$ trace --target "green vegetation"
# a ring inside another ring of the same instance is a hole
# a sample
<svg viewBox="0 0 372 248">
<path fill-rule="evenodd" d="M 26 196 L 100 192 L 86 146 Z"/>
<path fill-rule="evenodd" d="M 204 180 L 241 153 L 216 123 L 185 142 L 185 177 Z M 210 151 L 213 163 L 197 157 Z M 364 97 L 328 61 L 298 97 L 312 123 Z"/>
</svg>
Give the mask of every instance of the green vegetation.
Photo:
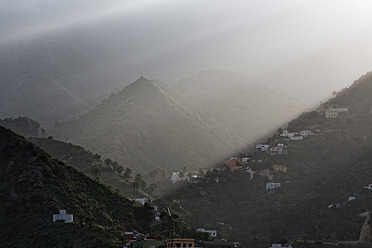
<svg viewBox="0 0 372 248">
<path fill-rule="evenodd" d="M 122 231 L 134 228 L 146 228 L 153 220 L 152 208 L 134 205 L 122 196 L 114 192 L 109 188 L 94 181 L 74 169 L 51 157 L 42 150 L 23 138 L 0 126 L 0 200 L 0 224 L 0 241 L 3 247 L 47 247 L 51 245 L 55 247 L 96 247 L 96 243 L 103 243 L 110 247 L 116 246 L 122 242 Z M 52 223 L 52 214 L 57 214 L 61 208 L 74 215 L 74 223 L 70 224 Z"/>
</svg>

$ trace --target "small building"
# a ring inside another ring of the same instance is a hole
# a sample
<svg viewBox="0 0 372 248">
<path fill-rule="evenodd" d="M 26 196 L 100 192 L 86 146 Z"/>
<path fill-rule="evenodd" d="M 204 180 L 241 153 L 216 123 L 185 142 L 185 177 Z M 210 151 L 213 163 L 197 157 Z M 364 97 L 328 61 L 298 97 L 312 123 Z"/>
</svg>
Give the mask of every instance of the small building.
<svg viewBox="0 0 372 248">
<path fill-rule="evenodd" d="M 283 130 L 282 134 L 280 134 L 280 136 L 285 137 L 291 138 L 292 137 L 298 133 L 294 132 L 290 132 L 287 130 Z"/>
<path fill-rule="evenodd" d="M 251 159 L 247 157 L 243 157 L 242 160 L 243 163 L 246 163 Z"/>
<path fill-rule="evenodd" d="M 365 189 L 372 190 L 372 184 L 367 185 L 369 186 L 364 186 L 363 188 Z"/>
<path fill-rule="evenodd" d="M 171 176 L 171 180 L 173 183 L 174 184 L 181 181 L 181 179 L 179 175 L 179 172 L 173 172 Z"/>
<path fill-rule="evenodd" d="M 256 147 L 256 151 L 262 151 L 260 152 L 267 151 L 269 150 L 267 149 L 271 146 L 267 144 L 257 144 Z"/>
<path fill-rule="evenodd" d="M 270 170 L 269 169 L 266 169 L 264 170 L 259 171 L 258 175 L 259 174 L 261 176 L 267 176 L 271 174 Z"/>
<path fill-rule="evenodd" d="M 339 114 L 339 112 L 334 109 L 327 109 L 325 112 L 325 118 L 337 118 Z"/>
<path fill-rule="evenodd" d="M 145 205 L 146 201 L 147 203 L 149 199 L 147 198 L 142 198 L 130 197 L 129 200 L 140 203 L 140 204 Z"/>
<path fill-rule="evenodd" d="M 348 112 L 348 108 L 330 108 L 325 111 L 325 117 L 328 118 L 336 118 L 338 117 L 340 113 L 344 113 Z"/>
<path fill-rule="evenodd" d="M 309 130 L 302 130 L 301 132 L 300 130 L 300 135 L 303 136 L 307 136 L 312 134 L 313 133 Z"/>
<path fill-rule="evenodd" d="M 293 136 L 289 138 L 291 139 L 290 140 L 294 141 L 298 140 L 302 140 L 303 138 L 303 136 Z"/>
<path fill-rule="evenodd" d="M 217 237 L 217 230 L 207 230 L 202 228 L 199 228 L 195 230 L 197 231 L 207 233 L 211 236 L 209 237 Z"/>
<path fill-rule="evenodd" d="M 348 201 L 351 201 L 356 199 L 356 197 L 354 196 L 349 196 L 348 199 Z"/>
<path fill-rule="evenodd" d="M 269 153 L 271 155 L 287 155 L 288 153 L 287 149 L 285 148 L 287 147 L 279 146 L 275 146 L 277 147 L 270 148 Z"/>
<path fill-rule="evenodd" d="M 66 214 L 66 210 L 60 210 L 60 213 L 58 214 L 53 214 L 53 222 L 60 221 L 62 221 L 66 223 L 72 223 L 73 221 L 73 215 L 71 214 Z"/>
<path fill-rule="evenodd" d="M 242 161 L 241 163 L 242 159 L 240 158 L 230 158 L 230 160 L 225 161 L 225 165 L 230 168 L 230 169 L 232 172 L 239 169 L 240 168 L 242 168 Z"/>
<path fill-rule="evenodd" d="M 269 191 L 274 190 L 272 189 L 280 188 L 280 183 L 271 182 L 267 182 L 269 183 L 266 183 L 266 190 Z"/>
<path fill-rule="evenodd" d="M 184 238 L 170 238 L 172 239 L 168 239 L 164 240 L 164 243 L 165 247 L 170 248 L 194 248 L 195 246 L 195 241 L 194 239 Z"/>
<path fill-rule="evenodd" d="M 274 165 L 271 167 L 275 170 L 274 171 L 280 172 L 287 173 L 287 167 L 284 165 Z"/>
</svg>

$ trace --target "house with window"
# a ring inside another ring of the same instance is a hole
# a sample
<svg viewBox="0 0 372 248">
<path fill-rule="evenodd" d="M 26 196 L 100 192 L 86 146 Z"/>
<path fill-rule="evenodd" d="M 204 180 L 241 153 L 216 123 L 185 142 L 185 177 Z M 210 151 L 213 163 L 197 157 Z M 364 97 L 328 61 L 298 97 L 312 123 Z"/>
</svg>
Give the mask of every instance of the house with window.
<svg viewBox="0 0 372 248">
<path fill-rule="evenodd" d="M 280 188 L 280 183 L 276 183 L 272 181 L 267 183 L 266 184 L 266 190 L 269 191 L 274 190 L 272 189 Z"/>
<path fill-rule="evenodd" d="M 304 139 L 303 138 L 303 136 L 293 136 L 289 138 L 291 139 L 289 140 L 296 141 Z"/>
<path fill-rule="evenodd" d="M 194 239 L 186 238 L 173 238 L 169 239 L 165 239 L 164 241 L 164 244 L 166 248 L 194 248 L 195 246 L 195 241 Z"/>
<path fill-rule="evenodd" d="M 202 228 L 199 228 L 195 230 L 197 231 L 207 233 L 208 233 L 210 237 L 217 237 L 217 230 L 207 230 Z"/>
<path fill-rule="evenodd" d="M 181 179 L 179 175 L 179 172 L 173 172 L 171 176 L 171 180 L 173 184 L 174 184 L 181 181 Z"/>
<path fill-rule="evenodd" d="M 271 146 L 267 144 L 257 144 L 256 147 L 256 151 L 262 151 L 260 152 L 267 151 L 269 150 L 267 149 Z"/>
<path fill-rule="evenodd" d="M 58 214 L 53 214 L 53 222 L 60 221 L 62 221 L 66 223 L 72 223 L 73 221 L 73 215 L 71 214 L 66 214 L 66 210 L 60 210 L 60 213 Z"/>
<path fill-rule="evenodd" d="M 312 134 L 312 131 L 308 130 L 302 130 L 301 132 L 300 130 L 300 135 L 303 136 L 307 136 Z"/>
<path fill-rule="evenodd" d="M 290 132 L 287 130 L 283 130 L 282 134 L 279 135 L 282 137 L 286 137 L 290 138 L 296 135 L 298 133 L 294 132 Z"/>
<path fill-rule="evenodd" d="M 344 113 L 348 112 L 348 108 L 330 108 L 326 110 L 325 111 L 325 118 L 336 118 L 341 114 L 339 113 Z"/>
</svg>

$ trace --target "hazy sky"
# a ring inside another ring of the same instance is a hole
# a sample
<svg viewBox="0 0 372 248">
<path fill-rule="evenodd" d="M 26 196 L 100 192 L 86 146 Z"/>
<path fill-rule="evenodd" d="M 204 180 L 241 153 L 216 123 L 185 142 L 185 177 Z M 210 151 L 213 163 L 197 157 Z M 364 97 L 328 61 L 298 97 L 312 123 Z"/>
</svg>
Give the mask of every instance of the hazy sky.
<svg viewBox="0 0 372 248">
<path fill-rule="evenodd" d="M 372 1 L 314 0 L 250 0 L 121 0 L 82 0 L 78 1 L 66 0 L 2 0 L 0 6 L 0 49 L 7 49 L 19 41 L 26 42 L 30 39 L 56 34 L 73 42 L 87 51 L 97 60 L 102 59 L 102 65 L 122 73 L 123 81 L 131 82 L 141 75 L 169 82 L 192 75 L 203 69 L 227 69 L 247 75 L 253 81 L 288 93 L 308 103 L 318 103 L 321 99 L 330 95 L 332 90 L 338 90 L 349 85 L 361 75 L 372 69 Z"/>
</svg>

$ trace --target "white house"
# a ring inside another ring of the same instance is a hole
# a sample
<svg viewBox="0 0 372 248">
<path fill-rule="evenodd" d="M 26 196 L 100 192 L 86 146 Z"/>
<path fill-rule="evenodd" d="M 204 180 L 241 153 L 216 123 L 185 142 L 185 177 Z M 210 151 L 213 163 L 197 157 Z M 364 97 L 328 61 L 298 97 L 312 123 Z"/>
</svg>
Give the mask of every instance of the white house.
<svg viewBox="0 0 372 248">
<path fill-rule="evenodd" d="M 295 132 L 291 133 L 287 131 L 289 130 L 283 130 L 283 133 L 279 135 L 281 136 L 284 137 L 289 137 L 289 138 L 294 136 L 296 133 Z"/>
<path fill-rule="evenodd" d="M 364 186 L 363 188 L 367 189 L 372 190 L 372 184 L 367 185 L 369 186 Z"/>
<path fill-rule="evenodd" d="M 173 174 L 171 176 L 171 181 L 174 183 L 181 181 L 181 178 L 179 176 L 179 172 L 173 172 Z"/>
<path fill-rule="evenodd" d="M 303 138 L 303 136 L 293 136 L 289 138 L 294 141 L 297 140 L 302 140 Z"/>
<path fill-rule="evenodd" d="M 271 182 L 267 182 L 266 185 L 266 190 L 269 191 L 274 190 L 272 189 L 280 188 L 280 183 Z"/>
<path fill-rule="evenodd" d="M 304 130 L 300 131 L 300 133 L 301 136 L 306 136 L 311 135 L 312 132 L 309 130 Z"/>
<path fill-rule="evenodd" d="M 243 157 L 242 160 L 243 163 L 247 163 L 248 162 L 250 158 L 246 157 Z"/>
<path fill-rule="evenodd" d="M 351 201 L 356 199 L 356 197 L 354 196 L 349 196 L 348 199 L 348 201 Z"/>
<path fill-rule="evenodd" d="M 60 213 L 58 214 L 53 214 L 53 222 L 60 221 L 64 221 L 66 223 L 72 223 L 73 221 L 73 215 L 71 214 L 66 214 L 66 210 L 60 210 Z"/>
<path fill-rule="evenodd" d="M 217 230 L 206 230 L 202 228 L 199 228 L 195 230 L 197 231 L 207 233 L 209 233 L 210 237 L 217 237 Z"/>
<path fill-rule="evenodd" d="M 141 203 L 143 205 L 145 205 L 146 201 L 147 203 L 149 199 L 147 198 L 139 198 L 131 197 L 130 200 L 133 201 Z"/>
<path fill-rule="evenodd" d="M 339 115 L 339 113 L 343 113 L 348 112 L 348 108 L 330 108 L 325 111 L 325 117 L 328 118 L 337 118 Z"/>
<path fill-rule="evenodd" d="M 270 146 L 271 145 L 265 144 L 257 144 L 256 147 L 256 151 L 268 151 L 268 149 Z"/>
</svg>

